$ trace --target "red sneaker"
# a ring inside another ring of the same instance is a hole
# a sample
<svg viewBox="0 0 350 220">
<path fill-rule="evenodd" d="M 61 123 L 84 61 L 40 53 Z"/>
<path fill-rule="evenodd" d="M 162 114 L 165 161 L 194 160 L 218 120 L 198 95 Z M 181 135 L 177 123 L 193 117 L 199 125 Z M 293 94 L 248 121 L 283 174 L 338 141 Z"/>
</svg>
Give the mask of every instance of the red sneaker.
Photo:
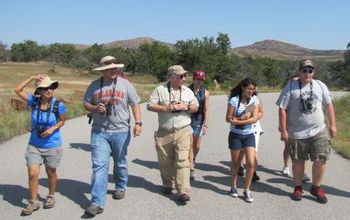
<svg viewBox="0 0 350 220">
<path fill-rule="evenodd" d="M 315 196 L 317 201 L 322 204 L 326 204 L 327 202 L 328 201 L 324 191 L 321 187 L 317 186 L 315 186 L 313 185 L 310 190 L 311 195 Z"/>
<path fill-rule="evenodd" d="M 302 198 L 303 191 L 302 190 L 302 186 L 295 186 L 293 194 L 291 196 L 292 199 L 296 201 L 300 201 Z"/>
</svg>

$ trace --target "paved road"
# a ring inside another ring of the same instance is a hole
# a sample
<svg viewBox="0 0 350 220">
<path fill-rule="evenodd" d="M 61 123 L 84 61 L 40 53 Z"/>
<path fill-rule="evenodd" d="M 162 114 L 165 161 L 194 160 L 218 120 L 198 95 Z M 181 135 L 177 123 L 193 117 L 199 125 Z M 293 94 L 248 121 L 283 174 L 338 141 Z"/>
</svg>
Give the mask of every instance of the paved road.
<svg viewBox="0 0 350 220">
<path fill-rule="evenodd" d="M 292 201 L 289 196 L 293 186 L 292 179 L 281 176 L 283 143 L 279 140 L 277 129 L 277 108 L 273 104 L 278 94 L 260 94 L 265 106 L 265 115 L 261 122 L 265 132 L 261 139 L 259 150 L 260 163 L 257 169 L 262 181 L 254 184 L 252 188 L 255 201 L 251 204 L 246 203 L 242 198 L 236 199 L 229 196 L 229 169 L 230 159 L 227 144 L 228 126 L 224 121 L 227 100 L 225 96 L 219 96 L 211 97 L 209 129 L 208 134 L 203 137 L 203 144 L 197 160 L 197 180 L 192 184 L 191 201 L 187 206 L 181 206 L 177 204 L 175 194 L 169 197 L 161 195 L 160 190 L 161 181 L 156 161 L 156 153 L 154 146 L 153 135 L 157 125 L 157 118 L 155 113 L 147 112 L 143 104 L 142 111 L 144 124 L 142 136 L 132 140 L 129 149 L 129 161 L 130 177 L 128 191 L 125 199 L 117 201 L 112 199 L 113 184 L 110 170 L 110 182 L 105 212 L 96 219 L 250 219 L 348 219 L 350 203 L 350 162 L 333 152 L 329 161 L 323 185 L 328 195 L 329 202 L 325 206 L 316 202 L 307 191 L 310 187 L 310 183 L 303 184 L 306 191 L 302 201 L 298 202 Z M 50 210 L 41 209 L 26 219 L 78 219 L 82 217 L 83 210 L 89 203 L 89 197 L 91 168 L 89 140 L 90 128 L 87 123 L 87 118 L 81 117 L 67 122 L 63 130 L 65 152 L 58 173 L 60 178 L 56 196 L 56 207 Z M 0 171 L 0 219 L 24 219 L 19 214 L 26 201 L 27 196 L 27 178 L 24 155 L 28 135 L 24 135 L 12 139 L 0 145 L 1 164 Z M 39 192 L 43 199 L 47 192 L 47 181 L 42 168 Z M 243 180 L 239 179 L 239 186 L 243 186 Z M 310 173 L 310 165 L 306 172 Z M 241 194 L 243 189 L 238 189 Z"/>
</svg>

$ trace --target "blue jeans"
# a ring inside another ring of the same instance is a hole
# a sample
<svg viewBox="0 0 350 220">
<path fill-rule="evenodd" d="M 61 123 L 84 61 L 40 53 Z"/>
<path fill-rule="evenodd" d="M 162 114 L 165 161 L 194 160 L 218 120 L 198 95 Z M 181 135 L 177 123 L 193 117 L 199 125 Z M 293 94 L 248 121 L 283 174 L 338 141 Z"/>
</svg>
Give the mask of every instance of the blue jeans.
<svg viewBox="0 0 350 220">
<path fill-rule="evenodd" d="M 127 160 L 126 158 L 127 152 L 127 148 L 129 144 L 130 140 L 130 132 L 107 132 L 96 130 L 92 130 L 91 135 L 91 144 L 92 148 L 91 152 L 92 162 L 92 182 L 91 197 L 92 195 L 91 204 L 101 207 L 104 207 L 106 194 L 107 193 L 108 179 L 109 161 L 111 154 L 114 161 L 114 165 L 113 174 L 115 182 L 115 189 L 121 191 L 125 191 L 127 186 L 128 178 Z"/>
</svg>

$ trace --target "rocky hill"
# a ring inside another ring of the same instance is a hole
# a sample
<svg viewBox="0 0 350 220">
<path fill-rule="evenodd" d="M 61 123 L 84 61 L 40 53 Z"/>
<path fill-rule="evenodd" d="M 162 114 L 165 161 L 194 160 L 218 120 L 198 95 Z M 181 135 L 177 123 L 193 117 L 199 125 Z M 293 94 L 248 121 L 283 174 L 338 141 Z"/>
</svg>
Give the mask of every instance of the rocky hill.
<svg viewBox="0 0 350 220">
<path fill-rule="evenodd" d="M 232 52 L 237 54 L 240 56 L 257 56 L 270 57 L 278 59 L 302 59 L 307 58 L 333 61 L 338 60 L 342 60 L 345 50 L 320 50 L 310 49 L 302 47 L 292 44 L 274 40 L 266 40 L 258 42 L 251 45 L 242 47 L 233 48 Z"/>
<path fill-rule="evenodd" d="M 230 49 L 234 53 L 242 57 L 251 56 L 255 57 L 258 56 L 269 57 L 279 59 L 298 60 L 308 58 L 329 61 L 333 61 L 342 60 L 345 50 L 318 50 L 305 48 L 300 46 L 296 45 L 275 40 L 266 40 L 258 42 L 251 45 L 240 47 Z M 134 39 L 121 40 L 105 43 L 104 46 L 106 48 L 121 47 L 125 49 L 127 48 L 134 49 L 145 43 L 149 43 L 158 42 L 173 48 L 174 45 L 169 43 L 159 41 L 149 37 L 139 37 Z M 92 45 L 74 45 L 79 49 L 85 49 Z"/>
</svg>

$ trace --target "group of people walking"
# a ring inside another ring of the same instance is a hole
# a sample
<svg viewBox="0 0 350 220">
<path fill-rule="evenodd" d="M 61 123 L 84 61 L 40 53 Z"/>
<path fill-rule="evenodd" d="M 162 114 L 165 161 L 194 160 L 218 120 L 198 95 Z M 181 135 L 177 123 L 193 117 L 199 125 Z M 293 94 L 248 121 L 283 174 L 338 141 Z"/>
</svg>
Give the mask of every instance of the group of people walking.
<svg viewBox="0 0 350 220">
<path fill-rule="evenodd" d="M 89 85 L 84 95 L 83 104 L 92 119 L 91 144 L 92 175 L 91 182 L 91 203 L 85 210 L 85 215 L 92 216 L 102 213 L 105 206 L 108 181 L 109 159 L 113 159 L 113 175 L 115 184 L 114 199 L 121 199 L 125 197 L 128 180 L 127 153 L 132 131 L 134 137 L 140 136 L 142 131 L 140 100 L 135 88 L 125 76 L 123 70 L 124 64 L 119 64 L 113 56 L 106 56 L 101 59 L 101 66 L 94 70 L 101 72 L 101 76 Z M 203 87 L 207 74 L 201 70 L 193 71 L 193 83 L 188 87 L 184 85 L 188 72 L 180 64 L 168 67 L 168 81 L 153 90 L 147 103 L 147 109 L 158 114 L 158 128 L 154 135 L 155 145 L 164 194 L 171 194 L 175 189 L 180 203 L 186 204 L 190 199 L 190 181 L 195 179 L 195 162 L 200 148 L 201 136 L 207 133 L 209 112 L 209 91 Z M 320 81 L 314 79 L 314 66 L 311 60 L 304 60 L 298 68 L 298 79 L 287 84 L 282 91 L 276 103 L 279 108 L 279 128 L 281 139 L 285 142 L 293 162 L 293 172 L 295 188 L 291 197 L 295 200 L 301 200 L 303 194 L 301 181 L 303 177 L 305 161 L 310 158 L 312 162 L 312 187 L 310 192 L 320 203 L 326 203 L 327 199 L 324 192 L 320 186 L 330 152 L 329 136 L 334 137 L 336 133 L 335 117 L 329 91 L 326 85 Z M 56 168 L 58 167 L 62 154 L 62 140 L 59 130 L 64 125 L 66 108 L 64 103 L 57 101 L 53 91 L 59 86 L 59 82 L 53 81 L 46 75 L 35 75 L 19 84 L 14 90 L 20 98 L 27 102 L 31 109 L 31 134 L 25 154 L 28 170 L 30 202 L 22 211 L 21 215 L 29 215 L 40 208 L 38 197 L 38 180 L 41 163 L 45 165 L 49 181 L 49 192 L 43 207 L 52 208 L 55 204 L 55 193 L 57 182 Z M 230 125 L 228 144 L 231 156 L 231 196 L 238 198 L 237 176 L 241 171 L 244 156 L 246 160 L 246 171 L 243 192 L 244 199 L 248 202 L 254 201 L 250 188 L 252 181 L 260 180 L 256 170 L 258 145 L 260 136 L 263 132 L 259 121 L 263 115 L 263 105 L 257 95 L 256 84 L 253 79 L 245 78 L 231 90 L 226 111 L 226 122 Z M 34 95 L 25 93 L 24 88 L 34 80 L 36 89 Z M 323 114 L 324 106 L 329 124 L 329 131 L 327 132 Z M 131 120 L 130 109 L 133 116 L 134 125 L 130 125 Z"/>
</svg>

